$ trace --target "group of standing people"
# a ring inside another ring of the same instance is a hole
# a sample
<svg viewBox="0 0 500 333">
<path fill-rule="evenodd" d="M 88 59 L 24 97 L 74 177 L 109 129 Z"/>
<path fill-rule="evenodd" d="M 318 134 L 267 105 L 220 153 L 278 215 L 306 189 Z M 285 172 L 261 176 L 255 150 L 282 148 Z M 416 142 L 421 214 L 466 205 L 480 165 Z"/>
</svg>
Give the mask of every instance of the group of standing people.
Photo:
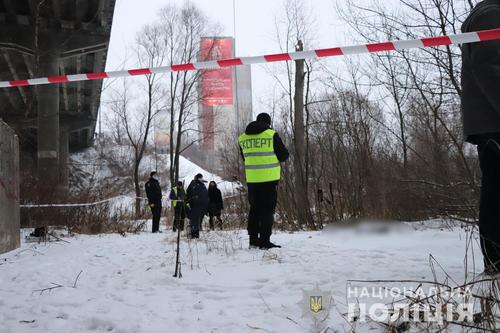
<svg viewBox="0 0 500 333">
<path fill-rule="evenodd" d="M 205 215 L 209 215 L 209 222 L 211 231 L 215 229 L 215 219 L 217 220 L 217 224 L 222 230 L 222 220 L 221 216 L 223 208 L 223 202 L 222 193 L 215 182 L 211 181 L 208 188 L 202 174 L 197 174 L 185 191 L 183 182 L 179 181 L 172 189 L 169 196 L 174 210 L 174 214 L 173 231 L 184 230 L 185 218 L 189 218 L 189 236 L 192 238 L 199 238 L 200 230 L 202 230 L 202 223 Z M 160 184 L 156 172 L 152 171 L 150 175 L 150 179 L 146 182 L 145 187 L 149 206 L 153 215 L 152 220 L 152 233 L 162 232 L 159 229 L 159 224 L 162 208 L 162 193 Z"/>
<path fill-rule="evenodd" d="M 271 128 L 271 116 L 266 113 L 260 113 L 256 119 L 248 125 L 244 133 L 240 135 L 238 142 L 245 167 L 245 176 L 248 189 L 248 199 L 250 206 L 248 220 L 249 248 L 269 249 L 282 246 L 270 242 L 278 194 L 277 187 L 281 177 L 281 163 L 288 159 L 289 153 L 278 134 Z M 203 219 L 205 215 L 209 216 L 210 229 L 214 231 L 216 223 L 222 230 L 221 212 L 224 208 L 222 195 L 215 182 L 211 181 L 207 190 L 202 174 L 197 174 L 189 185 L 185 192 L 183 182 L 179 182 L 172 189 L 169 197 L 174 208 L 174 216 L 173 231 L 183 230 L 185 218 L 189 218 L 189 237 L 194 238 L 199 238 Z M 151 172 L 151 177 L 145 185 L 149 203 L 153 216 L 153 232 L 159 232 L 159 222 L 161 214 L 161 188 L 155 172 Z"/>
</svg>

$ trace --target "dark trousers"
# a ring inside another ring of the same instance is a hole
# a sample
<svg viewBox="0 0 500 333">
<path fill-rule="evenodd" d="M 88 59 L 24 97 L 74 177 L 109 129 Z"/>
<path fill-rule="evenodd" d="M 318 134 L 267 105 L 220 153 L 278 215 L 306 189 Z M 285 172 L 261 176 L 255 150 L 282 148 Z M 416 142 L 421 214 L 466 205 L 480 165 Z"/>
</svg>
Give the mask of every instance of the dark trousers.
<svg viewBox="0 0 500 333">
<path fill-rule="evenodd" d="M 204 215 L 194 215 L 192 216 L 191 217 L 189 226 L 190 230 L 190 234 L 192 238 L 199 238 L 199 233 L 202 229 L 201 230 L 201 226 L 203 219 Z"/>
<path fill-rule="evenodd" d="M 190 221 L 189 226 L 191 231 L 200 231 L 201 229 L 201 224 L 203 219 L 203 215 L 195 214 L 197 215 L 191 215 L 190 217 Z"/>
<path fill-rule="evenodd" d="M 161 203 L 156 203 L 155 202 L 154 207 L 151 207 L 152 215 L 153 215 L 152 220 L 152 232 L 156 232 L 159 231 L 159 225 L 161 214 L 161 212 L 162 208 Z"/>
<path fill-rule="evenodd" d="M 210 210 L 209 213 L 209 221 L 210 229 L 213 230 L 215 229 L 214 221 L 215 219 L 216 218 L 221 230 L 222 230 L 222 226 L 221 211 L 214 211 Z"/>
<path fill-rule="evenodd" d="M 175 231 L 178 229 L 184 230 L 184 223 L 186 215 L 185 211 L 184 206 L 183 204 L 177 204 L 177 205 L 174 209 L 174 217 L 173 230 Z"/>
<path fill-rule="evenodd" d="M 274 215 L 277 202 L 277 183 L 274 182 L 270 183 L 258 183 L 248 184 L 248 198 L 250 205 L 250 210 L 248 218 L 248 228 L 247 228 L 250 239 L 255 239 L 259 238 L 261 241 L 268 242 L 272 233 L 272 228 L 274 221 Z"/>
<path fill-rule="evenodd" d="M 484 258 L 485 270 L 493 273 L 500 272 L 500 150 L 499 141 L 490 140 L 486 142 L 478 145 L 479 158 L 482 174 L 479 225 L 481 241 L 481 246 Z"/>
</svg>

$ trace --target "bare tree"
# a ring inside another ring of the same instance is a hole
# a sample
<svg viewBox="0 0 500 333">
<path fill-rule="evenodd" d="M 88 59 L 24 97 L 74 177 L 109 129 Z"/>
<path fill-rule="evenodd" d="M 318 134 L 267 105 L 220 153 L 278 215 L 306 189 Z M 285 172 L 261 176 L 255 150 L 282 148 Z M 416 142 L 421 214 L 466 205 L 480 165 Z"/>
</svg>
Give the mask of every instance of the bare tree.
<svg viewBox="0 0 500 333">
<path fill-rule="evenodd" d="M 196 125 L 202 120 L 196 112 L 198 103 L 201 98 L 197 84 L 201 75 L 199 71 L 190 72 L 186 71 L 183 72 L 174 72 L 169 74 L 167 103 L 170 119 L 169 125 L 170 141 L 170 162 L 169 175 L 171 184 L 175 184 L 179 178 L 179 159 L 182 152 L 200 139 L 193 139 L 188 142 L 184 142 L 188 137 L 188 132 L 198 132 Z M 200 9 L 189 1 L 180 7 L 173 5 L 163 8 L 160 15 L 160 23 L 162 27 L 162 33 L 166 47 L 166 62 L 171 65 L 195 62 L 199 55 L 201 36 L 216 35 L 218 27 L 210 22 Z"/>
<path fill-rule="evenodd" d="M 296 182 L 297 200 L 297 215 L 300 222 L 314 228 L 315 226 L 310 207 L 307 176 L 306 170 L 308 169 L 306 154 L 307 156 L 307 149 L 305 132 L 306 128 L 304 124 L 304 87 L 305 83 L 304 60 L 296 60 L 295 77 L 294 110 L 294 166 Z M 303 51 L 303 44 L 301 40 L 298 40 L 297 51 Z"/>
<path fill-rule="evenodd" d="M 376 66 L 371 62 L 367 62 L 365 68 L 372 72 L 372 85 L 378 85 L 387 90 L 393 101 L 394 108 L 386 105 L 387 109 L 394 109 L 399 129 L 387 128 L 403 145 L 404 171 L 402 176 L 404 188 L 413 183 L 414 194 L 423 190 L 421 198 L 433 198 L 427 202 L 441 214 L 452 215 L 465 210 L 474 215 L 474 203 L 470 194 L 478 189 L 474 170 L 466 151 L 460 129 L 460 115 L 459 110 L 461 89 L 459 83 L 460 53 L 458 48 L 449 46 L 442 48 L 427 48 L 373 56 Z M 386 3 L 376 2 L 371 7 L 363 7 L 350 0 L 340 11 L 343 17 L 355 31 L 367 41 L 373 41 L 418 38 L 426 36 L 457 33 L 472 5 L 473 1 L 429 0 L 402 0 L 399 9 L 389 8 Z M 407 173 L 410 159 L 414 159 L 412 174 Z M 424 184 L 428 185 L 426 190 Z"/>
<path fill-rule="evenodd" d="M 132 100 L 131 87 L 131 82 L 123 80 L 123 84 L 119 90 L 115 89 L 111 109 L 114 113 L 118 122 L 115 127 L 116 134 L 122 135 L 117 131 L 122 131 L 128 143 L 133 148 L 133 180 L 136 199 L 135 208 L 136 215 L 139 215 L 141 207 L 140 167 L 149 139 L 150 132 L 154 117 L 162 110 L 161 101 L 163 94 L 161 87 L 159 78 L 157 74 L 152 74 L 144 77 L 144 82 L 137 85 L 138 91 L 145 92 L 139 96 L 146 96 L 144 100 L 135 96 Z M 139 34 L 137 38 L 135 51 L 138 64 L 142 67 L 149 68 L 163 66 L 165 59 L 165 49 L 161 35 L 161 31 L 159 26 L 153 24 L 145 26 Z"/>
<path fill-rule="evenodd" d="M 290 221 L 297 217 L 298 223 L 315 229 L 315 225 L 310 204 L 311 195 L 309 187 L 309 163 L 308 106 L 311 96 L 311 75 L 314 62 L 301 60 L 295 62 L 295 69 L 289 62 L 278 68 L 278 72 L 271 73 L 277 82 L 281 96 L 273 104 L 277 103 L 281 104 L 280 108 L 283 115 L 285 136 L 289 137 L 293 143 L 292 157 L 293 173 L 285 165 L 283 183 L 286 189 L 282 193 L 283 202 L 292 202 L 295 208 L 295 216 L 289 216 Z M 277 41 L 282 51 L 287 52 L 294 50 L 303 50 L 303 42 L 307 41 L 310 45 L 313 41 L 312 33 L 313 29 L 312 17 L 307 6 L 303 0 L 285 0 L 283 4 L 284 16 L 275 18 Z"/>
</svg>

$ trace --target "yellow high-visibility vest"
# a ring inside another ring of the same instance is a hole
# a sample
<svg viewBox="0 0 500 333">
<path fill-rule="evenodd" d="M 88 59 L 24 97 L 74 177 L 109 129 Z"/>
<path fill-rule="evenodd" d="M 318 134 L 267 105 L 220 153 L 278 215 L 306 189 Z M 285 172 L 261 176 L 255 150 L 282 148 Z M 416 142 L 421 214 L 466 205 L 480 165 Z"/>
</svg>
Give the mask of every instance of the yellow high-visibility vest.
<svg viewBox="0 0 500 333">
<path fill-rule="evenodd" d="M 173 187 L 173 189 L 172 189 L 174 193 L 176 198 L 178 198 L 177 196 L 178 190 L 177 192 L 177 187 Z M 172 200 L 172 207 L 174 207 L 175 208 L 177 204 L 177 200 Z"/>
<path fill-rule="evenodd" d="M 239 138 L 239 143 L 243 153 L 245 163 L 245 173 L 247 183 L 259 183 L 270 182 L 280 180 L 281 170 L 280 163 L 274 151 L 274 140 L 275 130 L 270 129 L 258 134 L 241 134 Z"/>
</svg>

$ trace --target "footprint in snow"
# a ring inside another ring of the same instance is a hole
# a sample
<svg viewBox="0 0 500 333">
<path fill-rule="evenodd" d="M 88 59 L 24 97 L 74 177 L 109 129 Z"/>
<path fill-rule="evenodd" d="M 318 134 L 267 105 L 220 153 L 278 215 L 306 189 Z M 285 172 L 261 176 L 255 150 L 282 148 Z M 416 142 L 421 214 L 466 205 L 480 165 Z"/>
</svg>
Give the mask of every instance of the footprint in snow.
<svg viewBox="0 0 500 333">
<path fill-rule="evenodd" d="M 256 279 L 253 281 L 260 283 L 266 283 L 270 280 L 267 278 L 258 278 L 260 279 Z"/>
<path fill-rule="evenodd" d="M 87 327 L 90 330 L 97 330 L 101 331 L 103 330 L 110 331 L 114 330 L 114 326 L 111 322 L 107 321 L 97 318 L 93 317 L 88 320 Z"/>
<path fill-rule="evenodd" d="M 203 304 L 202 304 L 200 300 L 198 303 L 194 304 L 193 308 L 196 310 L 203 310 L 204 308 Z"/>
<path fill-rule="evenodd" d="M 66 320 L 70 317 L 69 316 L 67 313 L 58 313 L 56 317 L 57 319 Z"/>
</svg>

